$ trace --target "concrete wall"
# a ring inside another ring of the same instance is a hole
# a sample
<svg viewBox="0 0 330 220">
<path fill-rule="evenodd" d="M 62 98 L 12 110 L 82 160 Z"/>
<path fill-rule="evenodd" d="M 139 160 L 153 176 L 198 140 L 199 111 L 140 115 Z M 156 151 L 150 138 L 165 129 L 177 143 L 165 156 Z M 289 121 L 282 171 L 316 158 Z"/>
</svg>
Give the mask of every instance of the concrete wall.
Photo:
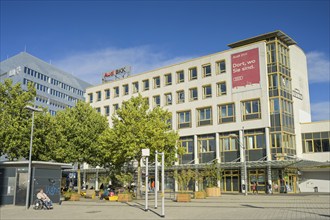
<svg viewBox="0 0 330 220">
<path fill-rule="evenodd" d="M 317 191 L 320 192 L 330 192 L 330 170 L 328 167 L 328 170 L 316 171 L 318 170 L 310 171 L 306 171 L 302 170 L 302 179 L 299 183 L 299 187 L 301 192 L 314 192 L 316 186 L 317 187 Z"/>
</svg>

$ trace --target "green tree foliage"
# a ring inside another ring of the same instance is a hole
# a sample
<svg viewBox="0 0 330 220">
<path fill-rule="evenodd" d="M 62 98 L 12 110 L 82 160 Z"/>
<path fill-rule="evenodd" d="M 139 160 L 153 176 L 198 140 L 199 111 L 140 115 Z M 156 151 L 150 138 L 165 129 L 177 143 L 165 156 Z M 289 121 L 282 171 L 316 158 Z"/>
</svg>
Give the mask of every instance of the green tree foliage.
<svg viewBox="0 0 330 220">
<path fill-rule="evenodd" d="M 49 136 L 47 137 L 46 142 L 52 152 L 51 158 L 56 161 L 69 163 L 76 162 L 81 163 L 86 162 L 92 165 L 99 165 L 100 159 L 98 156 L 99 149 L 97 141 L 99 137 L 109 126 L 106 118 L 100 114 L 87 103 L 79 101 L 75 107 L 71 108 L 67 108 L 63 111 L 58 112 L 54 118 L 53 129 L 49 132 Z"/>
<path fill-rule="evenodd" d="M 24 158 L 28 158 L 29 152 L 29 146 L 31 126 L 31 112 L 24 107 L 28 105 L 33 105 L 33 100 L 36 94 L 36 92 L 32 84 L 28 84 L 28 88 L 27 92 L 22 89 L 20 84 L 13 85 L 11 80 L 5 80 L 4 83 L 0 83 L 0 155 L 6 154 L 9 160 Z"/>
<path fill-rule="evenodd" d="M 171 113 L 160 108 L 155 108 L 149 111 L 149 106 L 141 95 L 140 95 L 122 103 L 122 107 L 117 110 L 116 114 L 112 116 L 113 124 L 112 128 L 104 132 L 99 141 L 102 148 L 105 153 L 104 162 L 107 161 L 120 166 L 127 162 L 134 161 L 140 162 L 142 155 L 142 149 L 150 148 L 150 159 L 153 160 L 155 151 L 161 152 L 165 152 L 165 156 L 167 164 L 171 164 L 175 160 L 176 142 L 178 140 L 178 136 L 177 132 L 170 130 L 168 122 L 171 118 Z"/>
<path fill-rule="evenodd" d="M 123 103 L 121 108 L 112 116 L 113 126 L 111 129 L 105 131 L 99 140 L 100 145 L 104 154 L 102 165 L 106 167 L 113 166 L 110 168 L 119 168 L 128 163 L 134 161 L 138 162 L 138 181 L 137 185 L 140 186 L 141 171 L 140 166 L 140 161 L 142 157 L 142 149 L 150 148 L 150 161 L 154 160 L 155 151 L 161 152 L 165 152 L 166 163 L 170 164 L 175 161 L 176 145 L 178 138 L 178 133 L 169 129 L 169 120 L 171 119 L 171 115 L 169 112 L 157 107 L 151 110 L 143 97 L 139 95 Z M 139 189 L 137 193 L 139 196 Z"/>
</svg>

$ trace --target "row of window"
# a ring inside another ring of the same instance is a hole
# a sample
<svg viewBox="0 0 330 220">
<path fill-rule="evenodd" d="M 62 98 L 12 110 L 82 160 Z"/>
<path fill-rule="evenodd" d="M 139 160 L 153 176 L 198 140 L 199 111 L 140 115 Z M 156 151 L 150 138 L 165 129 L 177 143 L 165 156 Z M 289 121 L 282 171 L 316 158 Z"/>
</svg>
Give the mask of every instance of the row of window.
<svg viewBox="0 0 330 220">
<path fill-rule="evenodd" d="M 325 152 L 330 152 L 330 132 L 326 131 L 325 132 L 321 132 L 307 133 L 302 134 L 302 138 L 303 150 L 304 153 Z"/>
<path fill-rule="evenodd" d="M 247 100 L 241 102 L 242 110 L 242 119 L 243 121 L 255 119 L 261 119 L 261 114 L 260 99 L 255 99 L 253 100 Z M 235 103 L 227 103 L 218 105 L 218 123 L 220 124 L 232 122 L 236 121 L 235 107 Z M 197 114 L 197 126 L 213 125 L 212 107 L 205 107 L 201 108 L 196 108 Z M 177 128 L 179 129 L 188 128 L 192 127 L 192 117 L 191 110 L 186 110 L 188 111 L 183 111 L 177 112 Z M 110 106 L 106 105 L 108 106 L 104 106 L 104 114 L 108 117 L 110 114 Z M 118 108 L 118 103 L 113 105 L 114 113 Z M 101 108 L 99 107 L 95 109 L 99 112 L 101 112 Z"/>
<path fill-rule="evenodd" d="M 265 135 L 263 131 L 259 130 L 253 130 L 258 132 L 245 133 L 244 137 L 244 141 L 245 145 L 248 150 L 258 149 L 262 149 L 266 148 Z M 219 142 L 220 152 L 233 151 L 239 151 L 240 146 L 237 134 L 235 133 L 219 133 Z M 197 137 L 197 152 L 202 153 L 211 152 L 215 152 L 216 148 L 216 142 L 215 135 L 201 135 Z M 194 139 L 192 135 L 187 137 L 180 137 L 180 144 L 185 150 L 185 154 L 194 154 Z"/>
<path fill-rule="evenodd" d="M 80 96 L 83 96 L 84 94 L 85 93 L 81 90 L 75 88 L 57 80 L 49 77 L 41 73 L 27 67 L 24 67 L 24 73 L 28 74 L 29 75 L 44 81 L 53 85 L 59 86 L 59 87 L 63 89 L 71 92 Z"/>
<path fill-rule="evenodd" d="M 23 80 L 23 84 L 26 85 L 29 83 L 33 83 L 36 89 L 43 92 L 50 94 L 69 101 L 75 103 L 77 103 L 78 99 L 68 95 L 62 92 L 52 89 L 48 88 L 48 87 L 38 83 L 32 81 L 25 78 Z"/>
<path fill-rule="evenodd" d="M 139 82 L 137 81 L 132 83 L 132 93 L 137 93 L 143 91 L 148 91 L 150 88 L 150 84 L 149 79 L 144 79 L 146 80 L 142 80 L 142 90 L 140 90 Z M 216 62 L 216 70 L 217 74 L 221 74 L 226 72 L 226 64 L 224 59 L 220 61 Z M 211 64 L 206 64 L 202 66 L 202 77 L 208 77 L 212 75 L 211 68 Z M 176 71 L 176 80 L 177 84 L 182 83 L 186 81 L 184 70 Z M 198 79 L 197 67 L 192 67 L 188 71 L 189 81 Z M 164 85 L 167 86 L 172 85 L 173 82 L 172 73 L 168 73 L 164 75 Z M 154 89 L 161 87 L 161 80 L 160 76 L 157 76 L 152 79 Z M 129 84 L 122 85 L 122 92 L 123 96 L 129 95 Z M 119 97 L 120 93 L 120 89 L 118 86 L 113 88 L 113 97 Z M 105 95 L 105 99 L 110 99 L 110 89 L 107 89 L 104 91 Z M 97 101 L 101 101 L 102 97 L 101 91 L 97 91 Z M 89 95 L 89 101 L 93 103 L 93 95 L 91 92 Z"/>
<path fill-rule="evenodd" d="M 216 85 L 216 95 L 218 96 L 222 96 L 227 94 L 227 86 L 225 81 L 221 81 L 223 82 L 218 82 Z M 213 85 L 210 84 L 202 86 L 202 98 L 204 99 L 213 97 L 212 96 L 212 86 Z M 178 104 L 186 102 L 186 97 L 185 92 L 184 90 L 180 90 L 176 92 L 176 101 L 174 101 Z M 198 100 L 198 87 L 194 87 L 189 89 L 189 95 L 188 99 L 189 101 L 193 101 Z M 165 93 L 164 95 L 165 101 L 164 105 L 166 106 L 174 104 L 173 103 L 173 95 L 170 91 L 170 93 Z M 154 107 L 162 105 L 160 99 L 161 101 L 160 95 L 157 95 L 153 97 L 153 105 Z M 119 87 L 114 87 L 114 97 L 118 97 L 119 95 Z M 96 91 L 97 101 L 101 101 L 102 97 L 102 95 L 101 91 L 98 91 L 97 93 Z M 110 99 L 110 90 L 106 88 L 105 93 L 106 99 Z M 92 103 L 93 101 L 93 95 L 91 92 L 89 95 L 89 102 Z M 128 88 L 124 86 L 124 91 L 123 89 L 124 94 L 128 93 Z"/>
</svg>

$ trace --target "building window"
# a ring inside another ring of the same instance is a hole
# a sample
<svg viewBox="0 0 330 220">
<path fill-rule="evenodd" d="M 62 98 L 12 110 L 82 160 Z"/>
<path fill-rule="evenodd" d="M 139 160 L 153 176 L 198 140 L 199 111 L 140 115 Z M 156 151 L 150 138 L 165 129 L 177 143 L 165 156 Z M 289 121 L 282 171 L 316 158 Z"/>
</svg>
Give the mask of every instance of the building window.
<svg viewBox="0 0 330 220">
<path fill-rule="evenodd" d="M 189 70 L 189 80 L 196 80 L 198 78 L 197 75 L 197 68 L 195 67 L 191 68 Z"/>
<path fill-rule="evenodd" d="M 212 96 L 212 89 L 211 85 L 206 85 L 204 86 L 203 87 L 203 96 L 204 100 L 206 98 L 211 98 Z"/>
<path fill-rule="evenodd" d="M 214 152 L 216 151 L 216 146 L 215 139 L 214 135 L 203 135 L 198 137 L 198 148 L 199 148 L 201 153 Z"/>
<path fill-rule="evenodd" d="M 158 76 L 159 77 L 154 77 L 153 80 L 154 85 L 153 83 L 154 88 L 160 88 L 160 77 Z"/>
<path fill-rule="evenodd" d="M 222 124 L 222 123 L 235 122 L 235 104 L 233 103 L 228 103 L 230 104 L 226 104 L 220 105 L 218 106 L 219 118 L 219 123 Z"/>
<path fill-rule="evenodd" d="M 171 105 L 172 105 L 172 93 L 166 93 L 165 96 L 165 104 L 166 106 Z"/>
<path fill-rule="evenodd" d="M 197 109 L 198 115 L 198 117 L 197 126 L 212 125 L 212 107 L 205 107 L 207 108 L 203 108 Z"/>
<path fill-rule="evenodd" d="M 304 153 L 311 153 L 326 152 L 330 152 L 330 132 L 326 131 L 322 131 L 324 132 L 305 133 L 302 134 L 302 138 L 303 150 Z"/>
<path fill-rule="evenodd" d="M 203 72 L 203 77 L 207 77 L 211 76 L 211 65 L 209 64 L 204 65 L 202 66 Z"/>
<path fill-rule="evenodd" d="M 101 111 L 100 107 L 96 107 L 98 108 L 95 108 L 98 113 L 102 112 Z"/>
<path fill-rule="evenodd" d="M 219 136 L 219 142 L 220 150 L 221 152 L 228 151 L 237 151 L 239 149 L 239 145 L 237 139 L 237 137 L 231 137 L 231 135 L 226 133 Z M 236 133 L 235 135 L 237 135 Z"/>
<path fill-rule="evenodd" d="M 226 82 L 220 82 L 218 83 L 217 84 L 217 96 L 220 96 L 228 94 L 226 92 Z"/>
<path fill-rule="evenodd" d="M 114 97 L 119 97 L 119 87 L 114 87 Z"/>
<path fill-rule="evenodd" d="M 118 104 L 113 104 L 113 109 L 114 113 L 118 110 L 119 106 Z"/>
<path fill-rule="evenodd" d="M 101 101 L 101 91 L 98 91 L 96 92 L 97 96 L 97 101 Z"/>
<path fill-rule="evenodd" d="M 182 111 L 184 112 L 179 112 L 177 113 L 178 123 L 178 127 L 179 129 L 183 128 L 187 128 L 191 127 L 191 111 Z"/>
<path fill-rule="evenodd" d="M 133 93 L 138 93 L 139 91 L 139 83 L 137 82 L 133 82 L 132 86 L 133 84 Z"/>
<path fill-rule="evenodd" d="M 182 70 L 180 71 L 178 71 L 177 74 L 177 83 L 183 83 L 184 81 L 184 71 Z"/>
<path fill-rule="evenodd" d="M 181 91 L 177 91 L 177 103 L 179 104 L 180 103 L 184 103 L 185 101 L 185 95 L 184 90 L 179 90 Z"/>
<path fill-rule="evenodd" d="M 111 90 L 107 89 L 105 91 L 105 97 L 106 99 L 110 99 L 110 91 Z"/>
<path fill-rule="evenodd" d="M 89 98 L 89 102 L 92 103 L 93 103 L 93 93 L 90 93 L 88 94 Z M 54 89 L 53 91 L 55 91 Z"/>
<path fill-rule="evenodd" d="M 145 91 L 149 90 L 149 80 L 147 79 L 148 80 L 143 80 L 143 91 Z"/>
<path fill-rule="evenodd" d="M 185 150 L 185 154 L 190 154 L 194 153 L 194 141 L 193 137 L 181 137 L 179 141 L 181 145 Z"/>
<path fill-rule="evenodd" d="M 217 70 L 217 74 L 221 74 L 226 72 L 226 65 L 225 60 L 221 60 L 221 61 L 216 62 Z"/>
<path fill-rule="evenodd" d="M 153 96 L 153 106 L 155 107 L 160 106 L 160 97 L 158 94 L 157 96 Z"/>
<path fill-rule="evenodd" d="M 104 106 L 104 111 L 106 116 L 109 116 L 110 114 L 110 107 L 108 106 Z"/>
<path fill-rule="evenodd" d="M 145 102 L 149 107 L 149 97 L 145 97 L 143 98 Z"/>
<path fill-rule="evenodd" d="M 123 95 L 128 95 L 129 93 L 129 88 L 128 84 L 124 84 L 126 85 L 123 85 Z"/>
<path fill-rule="evenodd" d="M 260 101 L 259 99 L 255 99 L 255 100 L 242 101 L 242 112 L 244 122 L 245 120 L 260 119 L 261 117 L 261 110 Z"/>
<path fill-rule="evenodd" d="M 189 100 L 192 101 L 198 100 L 198 92 L 197 88 L 192 88 L 190 89 L 189 90 Z"/>
<path fill-rule="evenodd" d="M 168 74 L 166 74 L 165 77 L 165 86 L 172 85 L 172 74 L 170 73 Z"/>
<path fill-rule="evenodd" d="M 265 134 L 260 130 L 252 130 L 250 131 L 245 131 L 244 136 L 244 142 L 247 149 L 259 149 L 264 148 L 266 147 L 265 140 Z"/>
</svg>

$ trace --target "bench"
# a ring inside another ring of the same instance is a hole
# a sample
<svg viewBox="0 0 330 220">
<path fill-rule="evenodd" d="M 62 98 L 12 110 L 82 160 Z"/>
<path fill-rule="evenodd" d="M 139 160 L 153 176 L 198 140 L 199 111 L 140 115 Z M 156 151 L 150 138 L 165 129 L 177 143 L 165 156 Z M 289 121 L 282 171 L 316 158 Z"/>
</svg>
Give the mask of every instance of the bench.
<svg viewBox="0 0 330 220">
<path fill-rule="evenodd" d="M 89 198 L 94 199 L 95 197 L 95 190 L 86 190 L 85 198 Z"/>
</svg>

